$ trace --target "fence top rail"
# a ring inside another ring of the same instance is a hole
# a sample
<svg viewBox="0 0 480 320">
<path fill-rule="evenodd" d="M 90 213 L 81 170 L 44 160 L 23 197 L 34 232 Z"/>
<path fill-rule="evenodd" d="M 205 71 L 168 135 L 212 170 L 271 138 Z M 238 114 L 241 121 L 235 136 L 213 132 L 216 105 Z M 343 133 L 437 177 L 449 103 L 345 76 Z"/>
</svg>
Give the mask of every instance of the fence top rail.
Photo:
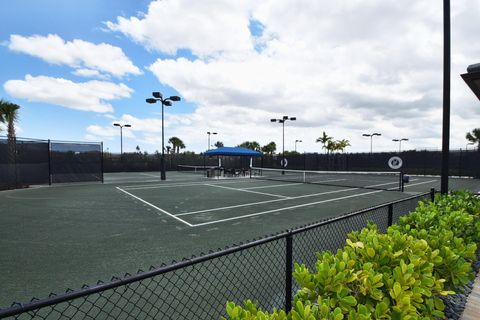
<svg viewBox="0 0 480 320">
<path fill-rule="evenodd" d="M 17 315 L 27 312 L 65 302 L 118 287 L 180 269 L 198 264 L 199 263 L 254 247 L 271 242 L 313 229 L 318 227 L 340 221 L 363 213 L 395 204 L 427 196 L 432 193 L 428 192 L 377 205 L 352 212 L 335 218 L 324 220 L 308 225 L 298 227 L 274 234 L 260 239 L 234 245 L 221 250 L 208 252 L 199 256 L 193 256 L 189 259 L 184 258 L 183 260 L 167 265 L 162 265 L 156 268 L 152 268 L 146 272 L 142 271 L 134 275 L 126 274 L 124 278 L 113 277 L 111 281 L 107 283 L 99 281 L 97 285 L 91 286 L 84 286 L 80 289 L 76 290 L 69 289 L 64 293 L 56 295 L 52 293 L 49 297 L 42 299 L 37 299 L 33 298 L 31 302 L 23 304 L 19 303 L 15 303 L 11 306 L 0 310 L 0 318 Z"/>
<path fill-rule="evenodd" d="M 82 144 L 101 145 L 102 143 L 103 142 L 89 141 L 79 141 L 71 140 L 73 141 L 62 140 L 42 139 L 33 138 L 21 137 L 15 137 L 16 142 L 17 141 L 26 142 L 30 141 L 32 142 L 57 143 L 68 144 L 68 143 L 75 144 Z M 8 140 L 7 136 L 0 135 L 0 140 Z"/>
</svg>

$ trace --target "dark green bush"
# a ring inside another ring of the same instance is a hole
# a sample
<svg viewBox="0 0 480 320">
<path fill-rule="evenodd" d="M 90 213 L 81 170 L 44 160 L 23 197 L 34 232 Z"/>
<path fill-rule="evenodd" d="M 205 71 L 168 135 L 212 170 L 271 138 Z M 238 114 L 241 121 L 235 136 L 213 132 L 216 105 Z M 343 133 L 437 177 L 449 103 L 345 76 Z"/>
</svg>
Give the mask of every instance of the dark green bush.
<svg viewBox="0 0 480 320">
<path fill-rule="evenodd" d="M 230 302 L 226 305 L 229 319 L 234 320 L 246 319 L 283 320 L 348 319 L 352 320 L 375 319 L 429 319 L 442 318 L 444 306 L 440 296 L 449 294 L 474 277 L 470 265 L 476 258 L 476 245 L 480 240 L 480 200 L 467 192 L 458 192 L 449 196 L 437 197 L 435 203 L 421 203 L 413 213 L 401 218 L 399 223 L 389 228 L 386 234 L 379 233 L 375 225 L 370 225 L 359 232 L 352 232 L 346 241 L 346 245 L 335 253 L 326 251 L 318 254 L 315 270 L 311 271 L 304 265 L 296 263 L 293 276 L 301 288 L 295 295 L 292 309 L 287 313 L 275 310 L 271 313 L 259 310 L 252 301 L 246 301 L 243 307 Z"/>
</svg>

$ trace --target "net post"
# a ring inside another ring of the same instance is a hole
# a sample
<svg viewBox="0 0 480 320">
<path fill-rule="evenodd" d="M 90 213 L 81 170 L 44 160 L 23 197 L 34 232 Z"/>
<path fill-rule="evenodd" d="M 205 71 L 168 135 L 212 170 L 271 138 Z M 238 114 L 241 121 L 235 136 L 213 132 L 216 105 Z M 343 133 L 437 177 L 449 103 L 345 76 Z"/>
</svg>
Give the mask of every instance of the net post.
<svg viewBox="0 0 480 320">
<path fill-rule="evenodd" d="M 51 141 L 52 140 L 48 139 L 48 167 L 49 181 L 49 185 L 52 185 L 52 179 L 51 156 Z"/>
<path fill-rule="evenodd" d="M 402 170 L 400 173 L 400 178 L 399 191 L 404 192 L 404 174 Z"/>
<path fill-rule="evenodd" d="M 391 203 L 389 204 L 388 205 L 388 221 L 387 223 L 388 227 L 392 226 L 393 222 L 393 204 Z"/>
<path fill-rule="evenodd" d="M 434 202 L 435 198 L 435 188 L 431 188 L 430 191 L 430 196 L 431 202 Z"/>
<path fill-rule="evenodd" d="M 287 313 L 290 309 L 291 311 L 292 293 L 293 269 L 293 236 L 290 231 L 286 237 L 286 254 L 285 277 L 285 289 L 286 287 L 285 296 L 285 310 Z"/>
<path fill-rule="evenodd" d="M 101 172 L 101 182 L 104 183 L 104 155 L 103 144 L 103 140 L 100 144 L 101 148 L 101 153 L 100 157 L 101 156 L 100 160 Z"/>
</svg>

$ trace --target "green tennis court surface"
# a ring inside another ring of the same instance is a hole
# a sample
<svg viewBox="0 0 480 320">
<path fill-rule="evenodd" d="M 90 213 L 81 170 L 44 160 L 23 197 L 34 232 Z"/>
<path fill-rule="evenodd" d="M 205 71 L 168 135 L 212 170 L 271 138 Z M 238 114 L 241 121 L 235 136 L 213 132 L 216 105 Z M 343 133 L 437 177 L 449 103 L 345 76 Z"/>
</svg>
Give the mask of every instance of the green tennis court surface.
<svg viewBox="0 0 480 320">
<path fill-rule="evenodd" d="M 51 292 L 61 293 L 68 287 L 76 289 L 85 284 L 94 284 L 99 280 L 107 281 L 113 276 L 122 277 L 126 272 L 135 273 L 139 268 L 143 270 L 199 253 L 259 237 L 348 212 L 402 198 L 408 195 L 428 191 L 431 187 L 439 188 L 439 177 L 411 177 L 403 192 L 317 185 L 289 182 L 256 180 L 245 178 L 223 179 L 208 179 L 199 174 L 167 172 L 167 181 L 160 181 L 158 172 L 105 174 L 105 184 L 82 184 L 33 188 L 0 192 L 0 225 L 2 236 L 0 240 L 0 306 L 7 306 L 14 301 L 25 302 L 33 297 L 44 298 Z M 466 188 L 476 192 L 480 191 L 478 179 L 451 179 L 451 188 Z"/>
</svg>

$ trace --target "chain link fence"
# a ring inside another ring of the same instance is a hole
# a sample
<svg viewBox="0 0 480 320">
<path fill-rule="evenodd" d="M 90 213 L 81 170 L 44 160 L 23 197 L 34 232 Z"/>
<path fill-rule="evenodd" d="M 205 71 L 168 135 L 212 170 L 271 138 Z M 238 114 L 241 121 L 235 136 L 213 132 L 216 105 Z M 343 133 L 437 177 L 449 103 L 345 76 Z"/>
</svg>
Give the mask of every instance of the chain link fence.
<svg viewBox="0 0 480 320">
<path fill-rule="evenodd" d="M 399 152 L 361 153 L 338 153 L 332 154 L 310 153 L 291 155 L 286 155 L 288 169 L 323 171 L 389 171 L 388 160 L 394 156 L 400 156 L 403 161 L 402 171 L 408 174 L 417 175 L 441 175 L 442 151 L 419 150 Z M 480 152 L 477 150 L 460 150 L 450 150 L 449 171 L 449 176 L 459 176 L 480 178 L 480 168 L 477 163 L 480 163 Z M 281 168 L 282 155 L 264 155 L 263 157 L 254 159 L 254 166 L 268 168 Z"/>
<path fill-rule="evenodd" d="M 349 232 L 362 229 L 370 222 L 376 223 L 381 231 L 385 231 L 388 226 L 397 221 L 399 217 L 414 210 L 419 201 L 433 201 L 434 190 L 428 193 L 413 196 L 382 205 L 362 210 L 242 244 L 238 244 L 224 249 L 156 268 L 133 275 L 126 275 L 123 279 L 114 278 L 110 283 L 103 283 L 58 295 L 53 295 L 43 300 L 35 300 L 25 304 L 15 304 L 8 308 L 0 310 L 0 318 L 23 319 L 217 319 L 225 315 L 225 305 L 227 301 L 241 302 L 245 299 L 257 300 L 261 308 L 268 309 L 290 309 L 292 297 L 297 288 L 292 278 L 293 262 L 303 263 L 312 269 L 316 260 L 316 252 L 324 250 L 334 251 L 342 247 Z"/>
<path fill-rule="evenodd" d="M 33 185 L 37 185 L 57 183 L 92 181 L 103 181 L 103 161 L 102 150 L 103 148 L 101 143 L 91 143 L 60 141 L 42 140 L 18 138 L 11 140 L 0 138 L 0 190 L 8 189 L 23 188 Z"/>
</svg>

